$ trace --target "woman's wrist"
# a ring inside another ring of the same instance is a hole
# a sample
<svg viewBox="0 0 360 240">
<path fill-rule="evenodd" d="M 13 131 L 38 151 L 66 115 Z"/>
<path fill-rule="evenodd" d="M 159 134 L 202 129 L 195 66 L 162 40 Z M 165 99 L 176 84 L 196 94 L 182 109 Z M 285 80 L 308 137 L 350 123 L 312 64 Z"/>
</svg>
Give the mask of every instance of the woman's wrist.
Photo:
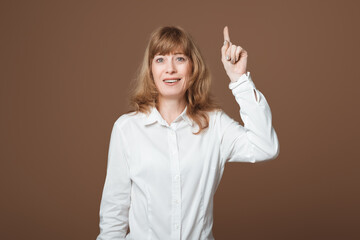
<svg viewBox="0 0 360 240">
<path fill-rule="evenodd" d="M 231 82 L 235 82 L 238 81 L 238 80 L 242 75 L 246 73 L 246 70 L 245 72 L 238 74 L 228 74 L 229 77 Z"/>
</svg>

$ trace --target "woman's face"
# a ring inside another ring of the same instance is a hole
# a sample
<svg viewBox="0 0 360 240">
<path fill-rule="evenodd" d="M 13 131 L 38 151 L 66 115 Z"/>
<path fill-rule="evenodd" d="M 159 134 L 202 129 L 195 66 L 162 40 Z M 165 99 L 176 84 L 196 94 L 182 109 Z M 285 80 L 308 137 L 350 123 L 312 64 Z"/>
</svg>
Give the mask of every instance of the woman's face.
<svg viewBox="0 0 360 240">
<path fill-rule="evenodd" d="M 181 51 L 174 51 L 176 52 L 165 55 L 156 54 L 153 59 L 151 69 L 155 84 L 157 88 L 162 99 L 179 99 L 183 98 L 188 86 L 189 79 L 191 75 L 192 67 L 191 60 Z"/>
</svg>

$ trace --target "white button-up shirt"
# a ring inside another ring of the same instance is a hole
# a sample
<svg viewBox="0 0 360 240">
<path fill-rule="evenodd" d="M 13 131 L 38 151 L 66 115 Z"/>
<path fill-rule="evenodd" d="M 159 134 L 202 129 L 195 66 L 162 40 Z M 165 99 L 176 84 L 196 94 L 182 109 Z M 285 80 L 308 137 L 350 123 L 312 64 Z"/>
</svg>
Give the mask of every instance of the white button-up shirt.
<svg viewBox="0 0 360 240">
<path fill-rule="evenodd" d="M 240 107 L 240 115 L 245 125 L 243 126 L 222 111 L 209 112 L 209 127 L 199 135 L 191 134 L 198 130 L 197 125 L 186 115 L 186 109 L 169 125 L 154 107 L 149 115 L 141 113 L 136 114 L 130 113 L 120 116 L 114 124 L 111 135 L 108 156 L 107 172 L 100 207 L 100 233 L 96 240 L 124 239 L 141 240 L 212 240 L 213 210 L 213 198 L 222 176 L 226 162 L 254 162 L 272 159 L 276 158 L 279 153 L 279 145 L 277 136 L 272 124 L 272 118 L 270 108 L 263 94 L 256 89 L 248 71 L 240 77 L 238 81 L 230 83 L 229 87 Z M 131 231 L 127 235 L 128 225 Z"/>
</svg>

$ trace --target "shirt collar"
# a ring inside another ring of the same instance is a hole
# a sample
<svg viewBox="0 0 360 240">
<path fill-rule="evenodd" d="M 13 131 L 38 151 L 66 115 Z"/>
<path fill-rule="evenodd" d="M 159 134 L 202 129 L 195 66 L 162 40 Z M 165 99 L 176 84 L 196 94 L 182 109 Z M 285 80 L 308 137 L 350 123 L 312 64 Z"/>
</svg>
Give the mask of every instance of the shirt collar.
<svg viewBox="0 0 360 240">
<path fill-rule="evenodd" d="M 148 125 L 154 123 L 154 122 L 158 122 L 163 125 L 167 125 L 167 123 L 163 118 L 159 112 L 156 107 L 151 107 L 151 111 L 149 115 L 146 115 L 144 121 L 144 125 Z M 175 122 L 180 120 L 178 119 L 182 119 L 186 121 L 186 123 L 190 125 L 191 126 L 193 126 L 194 123 L 193 122 L 186 113 L 187 107 L 188 106 L 186 106 L 182 113 L 173 121 Z"/>
</svg>

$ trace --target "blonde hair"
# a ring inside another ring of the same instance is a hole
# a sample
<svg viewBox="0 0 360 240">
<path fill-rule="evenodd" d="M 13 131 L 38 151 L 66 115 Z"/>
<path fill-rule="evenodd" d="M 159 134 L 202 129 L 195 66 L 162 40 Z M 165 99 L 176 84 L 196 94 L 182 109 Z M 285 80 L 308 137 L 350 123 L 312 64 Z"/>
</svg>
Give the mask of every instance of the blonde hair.
<svg viewBox="0 0 360 240">
<path fill-rule="evenodd" d="M 155 54 L 165 55 L 171 53 L 180 48 L 191 61 L 192 69 L 192 73 L 189 81 L 188 88 L 185 95 L 188 116 L 199 126 L 199 131 L 193 134 L 199 134 L 209 126 L 209 117 L 207 113 L 214 110 L 220 109 L 220 107 L 214 100 L 210 92 L 211 80 L 211 76 L 208 68 L 205 63 L 200 51 L 192 39 L 191 35 L 182 28 L 178 26 L 167 26 L 160 27 L 151 33 L 149 41 L 146 48 L 143 60 L 138 70 L 130 96 L 130 105 L 132 108 L 129 112 L 136 112 L 149 113 L 151 107 L 157 107 L 157 98 L 159 94 L 154 82 L 151 71 L 151 65 Z"/>
</svg>

